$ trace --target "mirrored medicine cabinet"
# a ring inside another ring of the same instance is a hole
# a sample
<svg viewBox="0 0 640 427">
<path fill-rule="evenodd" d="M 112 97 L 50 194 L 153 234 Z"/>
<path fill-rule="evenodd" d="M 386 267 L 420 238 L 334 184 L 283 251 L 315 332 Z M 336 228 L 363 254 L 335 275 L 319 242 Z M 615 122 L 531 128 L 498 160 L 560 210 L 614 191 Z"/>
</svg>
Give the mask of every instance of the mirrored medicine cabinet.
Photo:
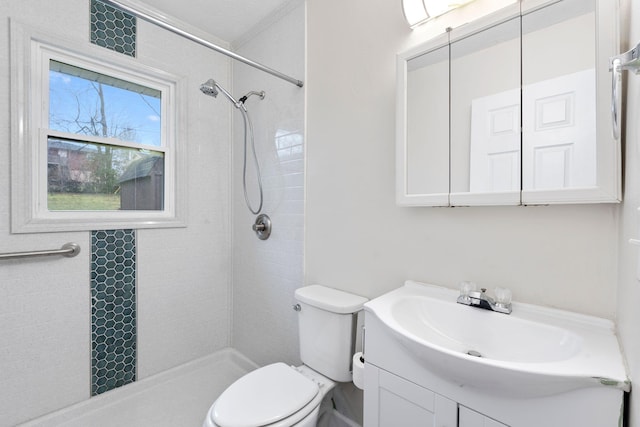
<svg viewBox="0 0 640 427">
<path fill-rule="evenodd" d="M 407 206 L 457 206 L 589 203 L 613 203 L 621 200 L 620 142 L 612 135 L 610 57 L 619 52 L 617 0 L 523 0 L 497 12 L 450 31 L 398 56 L 397 153 L 397 204 Z"/>
</svg>

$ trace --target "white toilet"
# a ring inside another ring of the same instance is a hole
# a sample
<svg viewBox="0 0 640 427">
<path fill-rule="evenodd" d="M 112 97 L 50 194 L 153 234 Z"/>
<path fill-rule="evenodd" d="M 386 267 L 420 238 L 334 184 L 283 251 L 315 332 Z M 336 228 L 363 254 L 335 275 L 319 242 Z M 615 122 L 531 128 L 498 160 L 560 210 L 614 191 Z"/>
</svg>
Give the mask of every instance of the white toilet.
<svg viewBox="0 0 640 427">
<path fill-rule="evenodd" d="M 275 363 L 250 372 L 229 386 L 212 405 L 207 414 L 203 427 L 315 427 L 322 407 L 331 407 L 324 399 L 337 382 L 348 382 L 352 380 L 351 365 L 356 343 L 357 313 L 361 310 L 366 298 L 318 285 L 312 285 L 295 290 L 297 304 L 293 307 L 298 311 L 300 346 L 300 354 L 303 365 L 299 367 L 291 367 L 283 363 Z"/>
</svg>

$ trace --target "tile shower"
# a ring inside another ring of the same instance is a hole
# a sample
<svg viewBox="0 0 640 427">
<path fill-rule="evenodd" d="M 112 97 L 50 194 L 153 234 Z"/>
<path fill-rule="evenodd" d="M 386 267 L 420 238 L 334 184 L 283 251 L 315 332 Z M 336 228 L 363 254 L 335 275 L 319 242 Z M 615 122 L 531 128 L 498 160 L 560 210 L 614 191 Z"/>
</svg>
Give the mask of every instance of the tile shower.
<svg viewBox="0 0 640 427">
<path fill-rule="evenodd" d="M 11 19 L 82 46 L 91 43 L 98 56 L 126 55 L 184 77 L 188 111 L 183 138 L 188 141 L 185 154 L 189 169 L 186 185 L 188 202 L 187 227 L 172 229 L 141 229 L 135 231 L 135 278 L 131 309 L 132 331 L 126 344 L 134 352 L 99 365 L 93 358 L 98 328 L 115 325 L 116 307 L 112 324 L 94 297 L 103 287 L 92 288 L 92 269 L 103 254 L 92 244 L 97 231 L 13 235 L 7 230 L 9 194 L 0 194 L 0 235 L 7 248 L 22 250 L 56 247 L 67 241 L 77 241 L 83 251 L 73 259 L 3 264 L 0 298 L 0 363 L 8 369 L 0 374 L 0 426 L 13 425 L 65 408 L 88 404 L 92 407 L 147 384 L 160 373 L 229 348 L 237 340 L 252 342 L 242 334 L 249 323 L 232 331 L 232 270 L 232 255 L 240 256 L 231 240 L 236 221 L 233 204 L 236 193 L 232 186 L 231 142 L 231 110 L 221 102 L 202 102 L 201 96 L 191 96 L 190 82 L 212 75 L 231 87 L 233 66 L 219 55 L 140 20 L 134 23 L 137 36 L 127 53 L 97 39 L 107 27 L 91 26 L 92 0 L 61 0 L 54 4 L 44 0 L 23 0 L 0 3 L 0 19 Z M 273 163 L 274 212 L 279 224 L 278 234 L 269 247 L 269 262 L 260 268 L 269 270 L 272 294 L 266 293 L 270 303 L 285 304 L 271 309 L 268 317 L 281 319 L 288 327 L 278 332 L 278 342 L 286 342 L 286 350 L 270 349 L 255 343 L 249 351 L 259 348 L 267 352 L 247 355 L 282 359 L 280 352 L 296 357 L 295 328 L 288 326 L 290 308 L 287 301 L 301 276 L 302 256 L 289 246 L 301 247 L 303 225 L 302 208 L 303 120 L 291 124 L 291 111 L 303 111 L 304 91 L 253 81 L 252 87 L 263 87 L 285 116 L 278 123 L 277 142 L 270 124 L 266 123 L 265 149 L 280 159 L 284 144 L 296 150 L 295 175 L 290 161 L 283 170 Z M 304 7 L 265 33 L 277 39 L 279 31 L 285 38 L 300 41 L 292 55 L 277 59 L 295 63 L 296 74 L 303 75 L 303 51 Z M 104 393 L 89 399 L 97 390 L 99 376 L 106 386 L 109 376 L 97 371 L 110 365 L 125 381 L 135 377 L 136 382 L 113 393 Z M 9 156 L 8 145 L 0 144 L 0 180 L 8 185 Z M 9 141 L 9 110 L 0 108 L 0 137 Z M 9 93 L 9 69 L 0 70 L 0 91 Z M 244 50 L 260 49 L 261 40 L 254 34 L 247 37 Z M 238 315 L 252 309 L 269 287 L 260 284 L 261 291 Z M 280 191 L 282 179 L 296 191 L 283 197 Z M 0 58 L 9 60 L 9 50 L 0 46 Z M 9 46 L 8 34 L 0 34 L 1 46 Z M 108 418 L 115 415 L 116 408 L 102 412 Z M 292 105 L 286 97 L 290 91 L 296 102 Z M 277 54 L 278 49 L 272 46 L 267 55 Z M 125 325 L 124 297 L 121 326 Z M 294 142 L 288 136 L 300 134 Z M 202 183 L 207 183 L 207 191 L 202 191 Z M 110 332 L 102 334 L 106 342 Z"/>
<path fill-rule="evenodd" d="M 77 48 L 78 52 L 100 59 L 116 58 L 183 77 L 188 111 L 180 138 L 185 141 L 183 157 L 189 166 L 184 185 L 185 198 L 189 209 L 185 214 L 186 227 L 166 229 L 140 229 L 135 231 L 135 304 L 130 315 L 135 314 L 135 341 L 124 330 L 121 338 L 130 340 L 122 346 L 134 352 L 114 356 L 114 363 L 94 366 L 92 322 L 104 319 L 105 343 L 109 317 L 94 309 L 91 285 L 92 247 L 93 231 L 16 234 L 10 232 L 11 195 L 9 191 L 0 192 L 0 253 L 56 248 L 67 242 L 76 242 L 82 249 L 75 258 L 51 257 L 28 260 L 4 261 L 0 269 L 0 427 L 13 426 L 82 402 L 99 401 L 115 393 L 103 393 L 90 399 L 93 393 L 100 391 L 96 374 L 106 383 L 110 378 L 99 369 L 114 368 L 113 378 L 120 376 L 124 382 L 135 376 L 134 386 L 155 375 L 230 347 L 230 251 L 229 164 L 230 118 L 229 107 L 218 103 L 198 108 L 200 97 L 190 96 L 188 81 L 197 81 L 206 73 L 214 73 L 221 81 L 230 82 L 230 61 L 143 21 L 136 21 L 135 57 L 91 43 L 91 0 L 12 0 L 0 2 L 0 19 L 14 29 L 15 24 L 39 34 L 46 40 Z M 11 31 L 0 32 L 0 61 L 8 66 L 0 68 L 0 91 L 6 101 L 0 110 L 0 181 L 5 189 L 10 188 L 10 143 L 12 137 L 10 93 Z M 202 182 L 211 184 L 206 192 L 197 189 Z M 122 326 L 127 316 L 123 300 Z M 125 391 L 121 386 L 115 394 Z"/>
</svg>

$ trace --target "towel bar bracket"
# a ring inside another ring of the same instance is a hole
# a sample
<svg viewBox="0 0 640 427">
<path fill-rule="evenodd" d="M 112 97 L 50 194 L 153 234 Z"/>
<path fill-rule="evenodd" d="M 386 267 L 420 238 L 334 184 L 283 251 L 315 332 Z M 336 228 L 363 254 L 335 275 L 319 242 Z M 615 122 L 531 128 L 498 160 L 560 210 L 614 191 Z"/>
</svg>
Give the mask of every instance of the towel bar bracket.
<svg viewBox="0 0 640 427">
<path fill-rule="evenodd" d="M 620 94 L 622 86 L 622 71 L 631 71 L 637 75 L 640 74 L 640 42 L 637 45 L 628 51 L 610 58 L 609 69 L 612 74 L 612 88 L 611 105 L 612 127 L 612 133 L 615 140 L 619 140 L 620 136 L 620 120 L 621 98 Z"/>
</svg>

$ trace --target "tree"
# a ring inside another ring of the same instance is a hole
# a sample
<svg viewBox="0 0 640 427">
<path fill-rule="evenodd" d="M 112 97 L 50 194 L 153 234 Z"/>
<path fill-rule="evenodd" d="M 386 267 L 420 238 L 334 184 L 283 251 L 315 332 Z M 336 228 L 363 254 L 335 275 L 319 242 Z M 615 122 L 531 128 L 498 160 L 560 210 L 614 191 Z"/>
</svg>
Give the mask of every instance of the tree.
<svg viewBox="0 0 640 427">
<path fill-rule="evenodd" d="M 137 141 L 137 128 L 130 123 L 128 115 L 118 111 L 118 102 L 123 103 L 116 98 L 124 93 L 129 97 L 136 95 L 109 85 L 105 85 L 98 81 L 94 81 L 53 70 L 51 81 L 59 79 L 50 85 L 50 128 L 74 134 L 82 134 L 129 141 Z M 67 188 L 71 186 L 80 187 L 85 191 L 99 193 L 114 193 L 118 187 L 118 179 L 128 163 L 134 159 L 133 151 L 100 144 L 87 143 L 78 147 L 85 152 L 87 160 L 83 166 L 90 177 L 80 186 L 71 184 L 62 187 Z M 137 94 L 144 102 L 139 104 L 149 109 L 148 114 L 159 114 L 143 95 Z"/>
</svg>

